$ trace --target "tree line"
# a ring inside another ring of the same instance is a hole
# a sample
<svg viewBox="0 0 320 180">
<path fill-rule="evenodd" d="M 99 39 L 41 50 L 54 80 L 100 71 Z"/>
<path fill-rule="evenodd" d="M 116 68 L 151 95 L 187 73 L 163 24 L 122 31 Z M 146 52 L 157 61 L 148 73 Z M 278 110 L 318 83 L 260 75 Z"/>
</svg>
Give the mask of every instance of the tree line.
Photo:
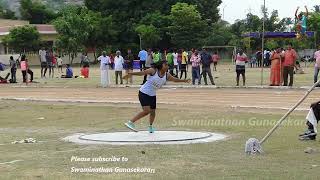
<svg viewBox="0 0 320 180">
<path fill-rule="evenodd" d="M 72 59 L 77 56 L 78 52 L 84 51 L 89 48 L 95 52 L 101 52 L 102 50 L 113 51 L 117 49 L 123 50 L 129 48 L 136 51 L 140 48 L 140 41 L 142 48 L 158 48 L 165 49 L 173 47 L 182 48 L 197 48 L 207 45 L 215 46 L 230 45 L 252 50 L 261 48 L 261 40 L 252 38 L 243 38 L 242 34 L 249 32 L 261 32 L 263 18 L 253 14 L 248 13 L 245 19 L 238 20 L 232 24 L 222 20 L 219 15 L 219 5 L 223 2 L 219 0 L 120 0 L 116 1 L 112 0 L 98 0 L 94 1 L 88 0 L 84 0 L 84 6 L 67 5 L 59 10 L 55 11 L 38 1 L 26 0 L 22 0 L 20 10 L 21 18 L 28 21 L 32 24 L 44 24 L 49 23 L 53 24 L 59 34 L 54 48 L 69 55 Z M 274 9 L 271 13 L 266 9 L 262 9 L 265 15 L 265 27 L 266 31 L 284 31 L 295 21 L 291 17 L 280 19 L 278 15 L 278 11 Z M 307 48 L 312 47 L 315 41 L 320 42 L 320 33 L 316 33 L 317 35 L 316 39 L 305 39 L 301 41 L 296 40 L 270 39 L 266 40 L 266 47 L 271 49 L 284 44 L 291 40 L 297 48 Z M 6 39 L 9 46 L 18 50 L 22 49 L 26 51 L 38 48 L 40 43 L 33 39 L 31 47 L 25 45 L 31 43 L 17 43 L 17 34 L 23 34 L 27 37 L 26 32 L 36 33 L 31 25 L 28 30 L 23 29 L 24 32 L 18 33 L 10 33 Z M 319 6 L 315 6 L 308 19 L 308 30 L 319 32 L 320 27 L 320 15 Z"/>
</svg>

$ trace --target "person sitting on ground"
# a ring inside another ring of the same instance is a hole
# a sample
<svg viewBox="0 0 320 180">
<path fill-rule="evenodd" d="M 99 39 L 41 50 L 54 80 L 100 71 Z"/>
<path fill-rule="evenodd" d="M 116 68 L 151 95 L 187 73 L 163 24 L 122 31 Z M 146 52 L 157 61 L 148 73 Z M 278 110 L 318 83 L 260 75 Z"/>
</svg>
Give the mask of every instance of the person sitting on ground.
<svg viewBox="0 0 320 180">
<path fill-rule="evenodd" d="M 7 80 L 10 75 L 10 73 L 8 73 L 5 78 L 4 78 L 0 76 L 0 82 L 1 84 L 8 83 L 8 81 Z M 6 65 L 0 62 L 0 71 L 4 71 L 6 68 L 5 67 Z"/>
<path fill-rule="evenodd" d="M 300 136 L 300 140 L 316 140 L 317 130 L 317 125 L 320 119 L 320 101 L 311 104 L 309 112 L 307 116 L 306 115 L 306 120 L 307 120 L 306 124 L 308 128 L 304 133 L 299 135 Z"/>
<path fill-rule="evenodd" d="M 4 84 L 8 83 L 8 80 L 7 80 L 10 75 L 10 73 L 7 73 L 6 77 L 4 77 L 4 78 L 0 76 L 0 84 Z"/>
<path fill-rule="evenodd" d="M 294 74 L 305 74 L 304 70 L 303 69 L 298 61 L 296 61 L 295 69 Z"/>
<path fill-rule="evenodd" d="M 71 64 L 66 64 L 66 75 L 62 75 L 61 78 L 73 78 L 73 71 L 70 65 Z"/>
<path fill-rule="evenodd" d="M 81 71 L 81 76 L 80 77 L 84 78 L 88 78 L 89 76 L 89 64 L 86 64 L 81 68 L 80 73 Z"/>
</svg>

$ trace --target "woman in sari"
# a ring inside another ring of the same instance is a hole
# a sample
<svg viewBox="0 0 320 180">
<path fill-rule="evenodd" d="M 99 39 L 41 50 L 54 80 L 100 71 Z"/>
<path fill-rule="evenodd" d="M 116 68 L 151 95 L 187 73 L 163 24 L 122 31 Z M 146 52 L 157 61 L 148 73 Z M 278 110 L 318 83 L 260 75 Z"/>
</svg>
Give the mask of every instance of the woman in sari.
<svg viewBox="0 0 320 180">
<path fill-rule="evenodd" d="M 271 57 L 271 69 L 270 82 L 270 86 L 279 86 L 281 83 L 281 48 L 277 48 L 274 52 Z"/>
</svg>

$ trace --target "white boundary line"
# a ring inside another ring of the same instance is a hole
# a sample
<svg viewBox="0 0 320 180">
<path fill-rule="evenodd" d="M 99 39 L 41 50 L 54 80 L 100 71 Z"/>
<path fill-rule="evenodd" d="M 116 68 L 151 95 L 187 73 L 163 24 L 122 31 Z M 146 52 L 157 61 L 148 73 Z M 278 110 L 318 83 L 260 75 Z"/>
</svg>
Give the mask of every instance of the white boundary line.
<svg viewBox="0 0 320 180">
<path fill-rule="evenodd" d="M 258 109 L 263 109 L 278 110 L 288 110 L 291 108 L 283 107 L 269 107 L 253 106 L 239 106 L 235 105 L 237 106 L 231 106 L 231 108 L 243 108 Z M 301 108 L 297 108 L 296 111 L 309 111 L 310 109 Z"/>
<path fill-rule="evenodd" d="M 22 161 L 24 160 L 14 160 L 12 161 L 0 163 L 0 165 L 11 164 Z"/>
<path fill-rule="evenodd" d="M 310 89 L 311 86 L 290 87 L 286 86 L 238 86 L 240 87 L 234 86 L 220 86 L 206 85 L 208 86 L 200 85 L 164 85 L 162 89 L 171 88 L 175 88 L 194 89 L 266 89 L 295 90 L 303 90 Z M 29 85 L 31 86 L 20 85 L 16 85 L 14 86 L 8 86 L 6 87 L 19 88 L 81 88 L 81 87 L 63 86 L 64 87 L 58 86 L 35 86 Z M 98 88 L 91 86 L 93 87 L 82 87 L 84 88 L 94 88 L 98 89 L 117 88 L 139 88 L 142 86 L 140 85 L 110 85 L 106 88 L 98 87 Z M 319 87 L 316 87 L 315 90 L 320 89 Z"/>
<path fill-rule="evenodd" d="M 7 97 L 9 98 L 0 98 L 0 100 L 5 100 L 22 101 L 26 101 L 43 102 L 54 102 L 71 103 L 104 103 L 121 104 L 140 104 L 140 102 L 138 101 L 125 101 L 107 100 L 97 100 L 79 99 L 48 99 L 30 98 L 13 98 Z M 180 104 L 179 103 L 161 102 L 161 101 L 157 103 L 161 104 L 174 105 Z"/>
<path fill-rule="evenodd" d="M 77 133 L 66 137 L 61 140 L 68 142 L 83 145 L 113 145 L 118 146 L 129 145 L 172 145 L 185 144 L 189 144 L 206 143 L 219 141 L 227 139 L 228 137 L 227 135 L 215 133 L 209 133 L 213 136 L 211 136 L 207 138 L 191 140 L 181 141 L 158 142 L 105 142 L 88 140 L 84 140 L 80 139 L 80 137 L 88 134 L 81 134 Z"/>
</svg>

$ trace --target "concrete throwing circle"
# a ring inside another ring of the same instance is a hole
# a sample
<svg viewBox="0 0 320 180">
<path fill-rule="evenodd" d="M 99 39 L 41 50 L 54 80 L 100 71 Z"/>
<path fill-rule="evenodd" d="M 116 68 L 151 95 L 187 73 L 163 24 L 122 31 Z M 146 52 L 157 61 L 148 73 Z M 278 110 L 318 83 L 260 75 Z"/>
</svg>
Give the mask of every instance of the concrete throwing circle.
<svg viewBox="0 0 320 180">
<path fill-rule="evenodd" d="M 64 138 L 65 141 L 72 142 L 80 144 L 98 144 L 121 145 L 136 145 L 159 144 L 181 144 L 202 143 L 206 143 L 221 140 L 226 138 L 228 136 L 221 134 L 206 132 L 200 132 L 178 131 L 157 131 L 154 133 L 150 133 L 146 131 L 140 131 L 138 132 L 116 132 L 108 133 L 86 134 L 75 134 Z"/>
</svg>

